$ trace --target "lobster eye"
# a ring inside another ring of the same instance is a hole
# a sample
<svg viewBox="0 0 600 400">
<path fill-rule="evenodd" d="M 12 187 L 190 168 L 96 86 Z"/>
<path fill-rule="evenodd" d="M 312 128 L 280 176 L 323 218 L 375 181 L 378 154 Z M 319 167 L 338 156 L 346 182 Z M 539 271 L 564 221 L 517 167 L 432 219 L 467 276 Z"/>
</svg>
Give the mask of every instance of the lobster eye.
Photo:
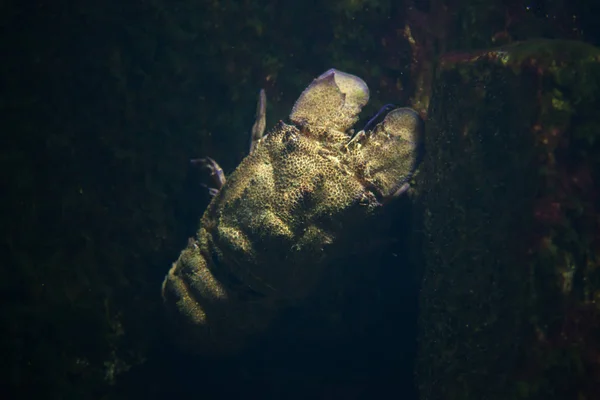
<svg viewBox="0 0 600 400">
<path fill-rule="evenodd" d="M 286 152 L 292 152 L 298 149 L 298 145 L 299 145 L 298 141 L 299 139 L 297 133 L 287 131 L 284 135 L 283 140 L 285 147 Z"/>
</svg>

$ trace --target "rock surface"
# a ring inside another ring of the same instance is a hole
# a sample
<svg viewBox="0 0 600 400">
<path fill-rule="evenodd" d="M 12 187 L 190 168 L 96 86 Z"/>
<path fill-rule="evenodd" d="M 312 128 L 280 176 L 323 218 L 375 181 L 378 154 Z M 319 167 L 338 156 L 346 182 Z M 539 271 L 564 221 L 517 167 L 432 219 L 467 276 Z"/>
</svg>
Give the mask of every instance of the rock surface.
<svg viewBox="0 0 600 400">
<path fill-rule="evenodd" d="M 420 302 L 418 382 L 422 399 L 529 399 L 572 398 L 589 399 L 599 392 L 600 298 L 598 198 L 600 155 L 600 49 L 578 42 L 538 40 L 470 54 L 449 54 L 442 58 L 435 78 L 426 134 L 427 154 L 417 180 L 423 207 L 425 270 Z"/>
</svg>

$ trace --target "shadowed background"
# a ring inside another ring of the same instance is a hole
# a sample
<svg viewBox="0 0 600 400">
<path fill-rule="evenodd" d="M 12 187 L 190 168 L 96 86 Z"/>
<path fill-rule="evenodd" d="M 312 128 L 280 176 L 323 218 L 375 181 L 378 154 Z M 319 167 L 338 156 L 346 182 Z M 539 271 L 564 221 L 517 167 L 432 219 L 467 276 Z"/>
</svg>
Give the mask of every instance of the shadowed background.
<svg viewBox="0 0 600 400">
<path fill-rule="evenodd" d="M 247 152 L 257 93 L 262 86 L 268 91 L 267 127 L 286 117 L 294 101 L 315 76 L 332 67 L 360 76 L 369 84 L 372 100 L 362 116 L 373 115 L 385 102 L 426 107 L 428 74 L 438 53 L 454 49 L 473 49 L 536 36 L 574 38 L 598 44 L 597 10 L 587 3 L 539 2 L 535 3 L 458 1 L 405 2 L 381 1 L 278 2 L 162 1 L 118 2 L 5 2 L 0 8 L 0 103 L 1 245 L 2 255 L 0 284 L 3 368 L 2 389 L 25 395 L 52 398 L 163 396 L 174 392 L 204 394 L 209 398 L 243 393 L 268 398 L 303 396 L 370 398 L 375 393 L 396 393 L 414 399 L 412 368 L 414 352 L 418 274 L 411 269 L 405 253 L 410 244 L 397 237 L 410 226 L 405 208 L 390 218 L 390 236 L 397 239 L 357 259 L 357 265 L 379 265 L 370 283 L 378 289 L 355 305 L 348 298 L 341 302 L 341 315 L 349 320 L 353 309 L 365 317 L 336 342 L 318 341 L 314 334 L 292 346 L 282 341 L 280 353 L 262 354 L 260 344 L 241 359 L 199 360 L 174 351 L 162 331 L 160 281 L 191 234 L 209 199 L 200 184 L 202 174 L 188 166 L 191 157 L 210 155 L 229 173 Z M 320 322 L 307 315 L 283 317 L 281 330 L 300 331 Z"/>
</svg>

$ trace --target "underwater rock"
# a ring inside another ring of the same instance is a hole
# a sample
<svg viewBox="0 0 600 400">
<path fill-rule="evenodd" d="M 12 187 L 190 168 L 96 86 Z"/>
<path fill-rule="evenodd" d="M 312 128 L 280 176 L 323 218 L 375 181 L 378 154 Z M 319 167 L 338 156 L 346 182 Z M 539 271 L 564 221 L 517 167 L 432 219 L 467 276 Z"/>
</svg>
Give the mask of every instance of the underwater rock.
<svg viewBox="0 0 600 400">
<path fill-rule="evenodd" d="M 369 99 L 369 92 L 365 82 L 355 76 L 332 69 L 315 79 L 297 101 L 290 116 L 291 124 L 280 122 L 265 136 L 253 141 L 252 150 L 216 193 L 202 218 L 197 235 L 182 252 L 164 280 L 162 292 L 165 303 L 175 321 L 177 334 L 188 348 L 198 352 L 227 353 L 240 349 L 248 337 L 266 329 L 270 322 L 282 309 L 299 303 L 310 297 L 330 262 L 354 251 L 357 245 L 365 241 L 365 232 L 377 223 L 383 204 L 405 192 L 420 159 L 422 124 L 420 117 L 412 109 L 400 108 L 391 111 L 371 130 L 354 134 L 350 129 L 357 121 L 359 112 Z M 264 118 L 262 110 L 256 117 Z"/>
<path fill-rule="evenodd" d="M 448 54 L 441 59 L 435 78 L 425 138 L 428 151 L 415 182 L 423 209 L 425 270 L 420 299 L 418 382 L 421 399 L 534 399 L 595 398 L 600 391 L 600 275 L 598 201 L 600 154 L 600 49 L 579 42 L 538 40 L 470 54 Z"/>
</svg>

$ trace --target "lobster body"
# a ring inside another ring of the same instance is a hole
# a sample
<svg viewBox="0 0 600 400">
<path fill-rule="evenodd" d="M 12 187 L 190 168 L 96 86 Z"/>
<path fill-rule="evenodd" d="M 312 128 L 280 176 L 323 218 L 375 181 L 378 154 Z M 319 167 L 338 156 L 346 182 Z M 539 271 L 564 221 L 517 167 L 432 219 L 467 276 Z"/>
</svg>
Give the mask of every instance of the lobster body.
<svg viewBox="0 0 600 400">
<path fill-rule="evenodd" d="M 368 100 L 368 90 L 365 83 L 357 77 L 331 69 L 318 78 L 304 91 L 290 115 L 291 124 L 279 123 L 253 147 L 252 151 L 238 166 L 212 200 L 203 216 L 196 237 L 191 239 L 163 282 L 163 296 L 167 305 L 182 324 L 179 330 L 194 349 L 224 352 L 236 350 L 253 334 L 264 330 L 282 308 L 299 303 L 311 295 L 333 259 L 340 258 L 354 247 L 370 224 L 375 223 L 381 207 L 390 199 L 404 192 L 417 164 L 422 132 L 422 122 L 412 109 L 394 109 L 372 131 L 359 133 L 352 137 L 348 132 L 357 119 L 358 112 Z"/>
</svg>

